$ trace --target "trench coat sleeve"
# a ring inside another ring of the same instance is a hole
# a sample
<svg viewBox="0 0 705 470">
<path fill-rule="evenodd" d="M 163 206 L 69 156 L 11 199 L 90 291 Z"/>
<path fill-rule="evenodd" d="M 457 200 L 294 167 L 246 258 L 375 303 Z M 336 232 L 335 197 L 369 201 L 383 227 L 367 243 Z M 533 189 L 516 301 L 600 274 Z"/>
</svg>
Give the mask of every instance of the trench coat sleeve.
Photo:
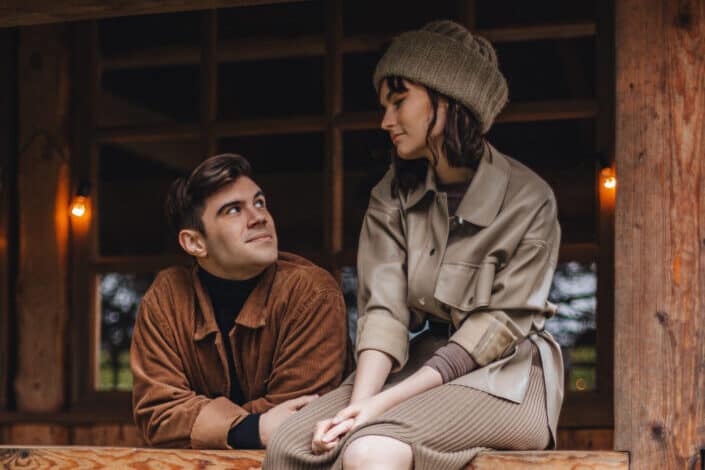
<svg viewBox="0 0 705 470">
<path fill-rule="evenodd" d="M 145 296 L 140 306 L 134 330 L 130 358 L 134 381 L 133 390 L 133 412 L 135 421 L 148 445 L 159 447 L 228 448 L 227 437 L 229 430 L 245 418 L 250 413 L 225 397 L 211 399 L 192 390 L 184 370 L 180 354 L 175 346 L 175 337 L 158 304 Z"/>
<path fill-rule="evenodd" d="M 266 395 L 243 404 L 243 408 L 252 413 L 261 413 L 284 401 L 305 395 L 316 394 L 323 395 L 340 385 L 345 375 L 351 368 L 350 343 L 347 332 L 347 315 L 345 303 L 341 291 L 336 288 L 316 292 L 302 291 L 301 298 L 293 300 L 299 305 L 283 318 L 270 375 L 267 379 Z"/>
<path fill-rule="evenodd" d="M 408 357 L 408 334 L 410 315 L 407 303 L 406 243 L 401 208 L 389 194 L 389 174 L 373 189 L 369 205 L 363 222 L 358 249 L 358 313 L 356 355 L 367 349 L 377 350 L 388 354 L 393 360 L 392 372 L 396 372 L 406 364 Z"/>
<path fill-rule="evenodd" d="M 495 273 L 494 270 L 480 270 L 476 284 L 477 288 L 476 293 L 482 305 L 476 310 L 465 312 L 455 309 L 450 312 L 452 320 L 458 330 L 449 339 L 458 344 L 468 351 L 479 366 L 484 366 L 510 353 L 518 340 L 530 332 L 522 331 L 512 318 L 521 315 L 533 315 L 539 313 L 550 315 L 554 313 L 547 300 L 556 264 L 560 242 L 560 229 L 557 219 L 557 212 L 555 200 L 552 195 L 538 210 L 527 231 L 504 267 Z M 494 297 L 501 297 L 502 309 L 494 308 L 493 301 Z"/>
</svg>

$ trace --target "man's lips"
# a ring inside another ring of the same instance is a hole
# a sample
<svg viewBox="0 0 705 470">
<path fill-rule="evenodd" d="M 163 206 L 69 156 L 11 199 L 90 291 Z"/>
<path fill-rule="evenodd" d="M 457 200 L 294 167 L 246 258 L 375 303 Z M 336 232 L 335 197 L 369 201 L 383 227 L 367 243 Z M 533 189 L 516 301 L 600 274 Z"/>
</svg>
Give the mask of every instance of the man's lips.
<svg viewBox="0 0 705 470">
<path fill-rule="evenodd" d="M 398 140 L 403 134 L 404 133 L 396 133 L 398 134 L 393 134 L 392 133 L 391 138 L 394 144 L 395 143 L 398 141 Z"/>
<path fill-rule="evenodd" d="M 273 238 L 272 234 L 266 233 L 262 233 L 250 238 L 245 242 L 248 243 L 259 241 L 272 240 Z"/>
</svg>

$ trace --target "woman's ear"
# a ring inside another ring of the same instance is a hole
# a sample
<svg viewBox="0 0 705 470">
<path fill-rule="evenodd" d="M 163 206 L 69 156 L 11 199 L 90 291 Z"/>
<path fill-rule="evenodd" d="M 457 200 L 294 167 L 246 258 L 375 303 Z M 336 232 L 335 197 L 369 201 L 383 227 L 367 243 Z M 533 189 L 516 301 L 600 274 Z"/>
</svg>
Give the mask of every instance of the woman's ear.
<svg viewBox="0 0 705 470">
<path fill-rule="evenodd" d="M 204 237 L 199 231 L 192 229 L 183 229 L 179 231 L 178 238 L 179 243 L 183 250 L 190 255 L 199 258 L 207 257 L 207 249 Z"/>
</svg>

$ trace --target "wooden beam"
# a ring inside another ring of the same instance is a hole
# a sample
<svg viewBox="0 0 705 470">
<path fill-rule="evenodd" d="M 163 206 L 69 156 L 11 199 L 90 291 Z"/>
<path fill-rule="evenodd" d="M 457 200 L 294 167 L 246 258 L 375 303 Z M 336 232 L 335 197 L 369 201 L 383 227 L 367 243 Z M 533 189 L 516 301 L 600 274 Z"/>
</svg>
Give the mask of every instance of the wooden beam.
<svg viewBox="0 0 705 470">
<path fill-rule="evenodd" d="M 217 102 L 218 66 L 216 58 L 217 34 L 217 15 L 216 10 L 209 10 L 201 13 L 201 48 L 200 81 L 201 92 L 200 97 L 201 150 L 201 154 L 203 159 L 215 154 L 216 142 L 214 131 L 214 123 L 217 117 Z"/>
<path fill-rule="evenodd" d="M 324 233 L 324 251 L 328 259 L 325 267 L 335 271 L 338 267 L 334 265 L 336 255 L 341 251 L 344 239 L 343 228 L 343 181 L 344 177 L 342 131 L 334 125 L 334 118 L 342 112 L 343 96 L 342 70 L 343 66 L 342 50 L 343 20 L 343 9 L 342 0 L 329 0 L 325 5 L 326 26 L 325 91 L 325 107 L 327 124 L 325 136 L 324 168 L 324 221 L 323 225 Z"/>
<path fill-rule="evenodd" d="M 53 468 L 76 467 L 89 464 L 96 467 L 116 468 L 121 467 L 168 467 L 174 469 L 201 467 L 228 468 L 236 470 L 244 470 L 261 467 L 265 451 L 236 450 L 232 451 L 172 449 L 167 450 L 139 448 L 99 447 L 36 447 L 28 446 L 16 447 L 0 446 L 0 463 L 10 468 Z M 466 469 L 471 470 L 516 470 L 520 469 L 571 470 L 577 468 L 588 470 L 628 470 L 628 456 L 624 453 L 604 451 L 545 451 L 495 452 L 480 453 Z"/>
<path fill-rule="evenodd" d="M 51 0 L 6 0 L 0 4 L 0 27 L 9 27 L 88 20 L 115 17 L 210 9 L 282 3 L 289 3 L 302 0 L 122 0 L 118 2 L 107 2 L 100 0 L 67 0 L 59 2 Z"/>
<path fill-rule="evenodd" d="M 70 184 L 68 136 L 69 90 L 69 57 L 68 36 L 65 24 L 24 28 L 20 33 L 19 66 L 19 133 L 20 151 L 18 175 L 19 227 L 20 256 L 17 292 L 18 366 L 15 388 L 17 408 L 23 411 L 57 411 L 65 404 L 65 333 L 69 315 L 67 294 L 68 290 L 69 200 Z"/>
<path fill-rule="evenodd" d="M 476 34 L 484 37 L 494 43 L 517 42 L 536 40 L 565 39 L 594 36 L 596 31 L 595 23 L 583 22 L 581 23 L 525 26 L 477 30 Z M 395 34 L 370 34 L 347 37 L 343 39 L 343 49 L 345 53 L 360 52 L 372 52 L 382 50 L 393 38 Z M 472 14 L 472 10 L 464 10 L 464 15 Z"/>
<path fill-rule="evenodd" d="M 669 0 L 617 0 L 615 14 L 616 90 L 616 133 L 615 146 L 617 182 L 615 245 L 615 447 L 630 452 L 632 469 L 677 468 L 695 468 L 699 463 L 705 439 L 703 390 L 705 385 L 705 218 L 705 84 L 705 2 Z"/>
<path fill-rule="evenodd" d="M 13 263 L 17 249 L 14 237 L 14 215 L 13 198 L 16 190 L 14 186 L 16 171 L 16 140 L 17 136 L 16 109 L 17 82 L 16 78 L 17 62 L 17 48 L 16 31 L 0 31 L 0 94 L 5 97 L 0 103 L 0 410 L 6 409 L 9 400 L 9 382 L 10 352 L 11 324 L 10 318 L 12 307 L 11 297 L 13 290 L 11 286 Z"/>
<path fill-rule="evenodd" d="M 271 135 L 290 134 L 314 132 L 323 132 L 326 127 L 326 121 L 324 116 L 312 115 L 304 115 L 300 116 L 290 116 L 282 118 L 265 118 L 249 119 L 234 121 L 221 121 L 215 123 L 215 132 L 218 137 L 231 137 L 250 136 Z"/>
<path fill-rule="evenodd" d="M 498 117 L 496 122 L 502 123 L 533 122 L 556 120 L 591 119 L 598 115 L 598 104 L 592 100 L 557 100 L 550 101 L 515 103 L 509 103 L 505 109 Z M 381 117 L 378 112 L 345 112 L 335 117 L 335 125 L 344 130 L 357 130 L 378 129 Z"/>
<path fill-rule="evenodd" d="M 102 129 L 96 131 L 96 142 L 101 143 L 124 143 L 147 142 L 155 142 L 173 140 L 182 140 L 199 139 L 200 135 L 200 124 L 165 124 L 163 125 L 157 125 L 137 126 L 131 127 L 127 126 Z"/>
<path fill-rule="evenodd" d="M 303 35 L 293 38 L 267 36 L 263 37 L 219 41 L 217 56 L 217 62 L 233 62 L 280 59 L 299 57 L 322 56 L 326 55 L 326 41 L 323 35 Z M 200 56 L 199 48 L 190 46 L 163 46 L 142 49 L 104 58 L 101 65 L 106 69 L 121 69 L 176 65 L 198 64 Z M 566 39 L 579 37 L 594 36 L 596 27 L 594 23 L 576 23 L 559 25 L 545 25 L 481 30 L 477 32 L 495 43 L 550 39 Z M 393 38 L 394 34 L 373 34 L 369 35 L 359 35 L 341 38 L 342 53 L 355 53 L 374 52 L 383 49 Z M 469 0 L 462 0 L 464 21 L 471 21 L 474 10 Z"/>
</svg>

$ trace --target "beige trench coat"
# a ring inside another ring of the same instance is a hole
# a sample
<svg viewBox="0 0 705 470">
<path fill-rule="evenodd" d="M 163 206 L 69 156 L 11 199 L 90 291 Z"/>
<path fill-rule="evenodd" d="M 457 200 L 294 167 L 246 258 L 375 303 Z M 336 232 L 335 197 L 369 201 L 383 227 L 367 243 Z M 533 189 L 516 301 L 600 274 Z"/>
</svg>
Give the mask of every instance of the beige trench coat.
<svg viewBox="0 0 705 470">
<path fill-rule="evenodd" d="M 547 396 L 547 415 L 554 443 L 563 393 L 563 365 L 560 347 L 543 327 L 546 319 L 555 313 L 555 307 L 547 301 L 559 249 L 560 235 L 555 198 L 550 187 L 527 167 L 489 146 L 456 212 L 456 218 L 449 219 L 445 193 L 437 192 L 433 172 L 429 170 L 425 183 L 397 199 L 391 196 L 392 169 L 373 190 L 361 233 L 358 254 L 359 297 L 358 302 L 359 314 L 356 353 L 369 348 L 385 352 L 394 359 L 393 374 L 402 370 L 409 359 L 408 331 L 420 328 L 426 319 L 451 322 L 458 330 L 449 338 L 467 350 L 481 367 L 453 381 L 517 403 L 522 401 L 527 390 L 532 350 L 523 338 L 527 337 L 539 348 Z M 421 365 L 418 357 L 409 362 Z"/>
</svg>

